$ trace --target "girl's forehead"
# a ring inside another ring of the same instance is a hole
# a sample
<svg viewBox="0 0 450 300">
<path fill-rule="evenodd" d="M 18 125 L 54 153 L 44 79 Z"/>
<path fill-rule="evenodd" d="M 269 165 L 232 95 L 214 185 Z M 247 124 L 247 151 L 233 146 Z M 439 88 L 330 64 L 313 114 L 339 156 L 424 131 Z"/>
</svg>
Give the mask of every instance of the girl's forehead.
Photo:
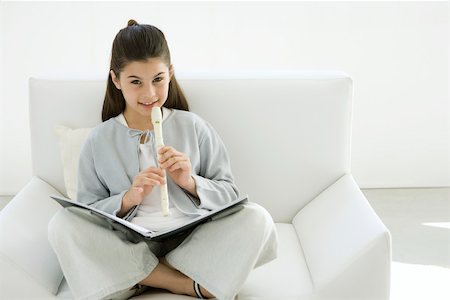
<svg viewBox="0 0 450 300">
<path fill-rule="evenodd" d="M 122 73 L 127 76 L 129 75 L 133 75 L 141 77 L 152 77 L 162 72 L 168 73 L 168 68 L 166 64 L 160 59 L 156 58 L 152 58 L 145 61 L 133 61 L 129 63 L 123 68 Z"/>
</svg>

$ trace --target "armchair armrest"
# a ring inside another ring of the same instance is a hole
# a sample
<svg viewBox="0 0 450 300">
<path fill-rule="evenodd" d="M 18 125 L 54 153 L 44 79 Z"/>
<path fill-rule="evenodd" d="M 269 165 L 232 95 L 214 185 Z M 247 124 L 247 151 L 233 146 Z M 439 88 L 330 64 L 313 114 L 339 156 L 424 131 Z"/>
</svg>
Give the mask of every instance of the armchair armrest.
<svg viewBox="0 0 450 300">
<path fill-rule="evenodd" d="M 373 210 L 351 175 L 346 174 L 324 191 L 301 210 L 292 220 L 304 252 L 305 258 L 309 269 L 316 294 L 334 299 L 389 299 L 390 287 L 391 241 L 390 233 Z"/>
<path fill-rule="evenodd" d="M 61 195 L 57 190 L 38 177 L 33 177 L 30 181 L 8 204 L 0 213 L 0 263 L 1 267 L 0 272 L 1 284 L 0 299 L 40 297 L 38 295 L 51 295 L 57 292 L 63 276 L 57 258 L 48 242 L 47 225 L 52 216 L 62 207 L 50 198 L 49 194 Z M 27 283 L 23 289 L 23 282 L 30 282 L 34 283 Z M 19 277 L 23 277 L 23 281 L 17 281 Z"/>
<path fill-rule="evenodd" d="M 56 296 L 51 293 L 26 272 L 7 257 L 5 257 L 0 252 L 0 299 L 37 299 L 41 300 L 48 299 L 56 299 Z"/>
</svg>

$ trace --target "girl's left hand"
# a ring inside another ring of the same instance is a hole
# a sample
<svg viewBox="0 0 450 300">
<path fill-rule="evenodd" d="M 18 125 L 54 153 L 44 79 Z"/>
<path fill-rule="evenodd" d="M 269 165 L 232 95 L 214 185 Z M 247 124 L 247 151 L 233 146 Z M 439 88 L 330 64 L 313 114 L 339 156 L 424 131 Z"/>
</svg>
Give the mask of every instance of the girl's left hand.
<svg viewBox="0 0 450 300">
<path fill-rule="evenodd" d="M 189 189 L 189 187 L 193 182 L 193 178 L 191 177 L 192 169 L 191 163 L 189 157 L 183 153 L 179 152 L 172 147 L 168 146 L 164 146 L 159 150 L 160 158 L 159 162 L 161 169 L 166 170 L 168 174 L 176 184 L 185 189 Z"/>
</svg>

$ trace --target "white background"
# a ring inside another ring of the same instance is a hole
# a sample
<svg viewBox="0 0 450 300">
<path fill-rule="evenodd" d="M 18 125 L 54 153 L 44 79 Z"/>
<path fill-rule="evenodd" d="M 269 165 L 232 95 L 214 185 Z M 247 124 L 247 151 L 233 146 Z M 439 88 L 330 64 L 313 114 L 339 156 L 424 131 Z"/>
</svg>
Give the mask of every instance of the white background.
<svg viewBox="0 0 450 300">
<path fill-rule="evenodd" d="M 449 5 L 447 1 L 433 2 L 254 2 L 182 2 L 100 2 L 96 3 L 68 2 L 31 3 L 11 2 L 0 2 L 0 195 L 14 195 L 31 178 L 31 165 L 28 117 L 28 77 L 44 75 L 70 77 L 106 78 L 108 72 L 111 46 L 114 37 L 130 18 L 159 27 L 166 34 L 176 71 L 221 70 L 297 69 L 318 70 L 330 69 L 346 71 L 354 79 L 354 109 L 352 155 L 352 173 L 361 188 L 399 187 L 428 187 L 449 186 L 449 64 Z"/>
</svg>

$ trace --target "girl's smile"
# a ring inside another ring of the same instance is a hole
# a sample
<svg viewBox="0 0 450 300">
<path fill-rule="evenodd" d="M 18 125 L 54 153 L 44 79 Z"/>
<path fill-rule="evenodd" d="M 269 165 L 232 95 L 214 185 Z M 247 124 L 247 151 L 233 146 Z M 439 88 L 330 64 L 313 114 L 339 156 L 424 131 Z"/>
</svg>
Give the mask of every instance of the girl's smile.
<svg viewBox="0 0 450 300">
<path fill-rule="evenodd" d="M 140 102 L 137 104 L 144 106 L 142 107 L 146 110 L 150 110 L 151 112 L 152 107 L 161 107 L 161 105 L 159 105 L 159 99 L 154 100 L 156 101 L 150 102 Z"/>
</svg>

